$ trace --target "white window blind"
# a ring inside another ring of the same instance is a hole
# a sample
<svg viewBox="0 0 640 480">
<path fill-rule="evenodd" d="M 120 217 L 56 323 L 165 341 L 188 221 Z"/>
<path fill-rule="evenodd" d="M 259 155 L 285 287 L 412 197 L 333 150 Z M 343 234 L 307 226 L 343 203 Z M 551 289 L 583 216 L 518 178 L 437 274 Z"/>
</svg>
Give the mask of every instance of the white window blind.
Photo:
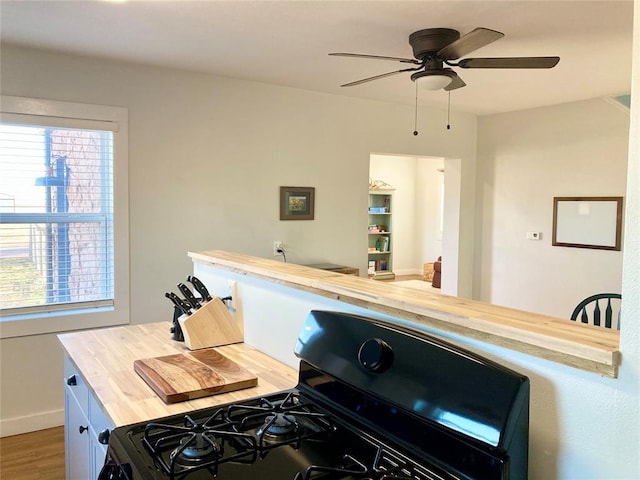
<svg viewBox="0 0 640 480">
<path fill-rule="evenodd" d="M 129 322 L 128 114 L 127 108 L 0 95 L 0 338 L 7 338 L 125 324 Z"/>
<path fill-rule="evenodd" d="M 3 314 L 41 312 L 112 305 L 114 300 L 113 171 L 113 135 L 112 131 L 77 128 L 79 121 L 74 119 L 73 128 L 44 125 L 8 124 L 3 119 L 0 129 L 0 305 Z"/>
</svg>

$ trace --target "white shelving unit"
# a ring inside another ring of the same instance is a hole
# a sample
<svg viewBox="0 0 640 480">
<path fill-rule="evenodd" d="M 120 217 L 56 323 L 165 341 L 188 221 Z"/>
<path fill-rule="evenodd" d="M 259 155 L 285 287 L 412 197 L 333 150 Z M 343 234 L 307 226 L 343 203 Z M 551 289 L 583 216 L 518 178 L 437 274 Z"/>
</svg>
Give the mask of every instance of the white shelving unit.
<svg viewBox="0 0 640 480">
<path fill-rule="evenodd" d="M 393 189 L 378 189 L 374 190 L 369 190 L 369 203 L 368 212 L 369 216 L 368 239 L 368 276 L 373 279 L 386 280 L 396 278 L 392 268 L 393 266 L 392 215 Z"/>
</svg>

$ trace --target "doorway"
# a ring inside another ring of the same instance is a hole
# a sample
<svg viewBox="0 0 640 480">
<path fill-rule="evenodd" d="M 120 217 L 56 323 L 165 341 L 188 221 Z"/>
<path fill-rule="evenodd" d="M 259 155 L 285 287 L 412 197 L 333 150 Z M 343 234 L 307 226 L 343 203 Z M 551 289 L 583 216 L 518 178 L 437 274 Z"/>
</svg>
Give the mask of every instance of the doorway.
<svg viewBox="0 0 640 480">
<path fill-rule="evenodd" d="M 422 275 L 424 263 L 433 262 L 442 254 L 444 227 L 445 175 L 445 159 L 441 157 L 421 157 L 401 155 L 371 154 L 370 159 L 370 179 L 379 180 L 391 185 L 395 189 L 393 203 L 394 207 L 393 224 L 394 256 L 394 274 L 399 275 Z"/>
</svg>

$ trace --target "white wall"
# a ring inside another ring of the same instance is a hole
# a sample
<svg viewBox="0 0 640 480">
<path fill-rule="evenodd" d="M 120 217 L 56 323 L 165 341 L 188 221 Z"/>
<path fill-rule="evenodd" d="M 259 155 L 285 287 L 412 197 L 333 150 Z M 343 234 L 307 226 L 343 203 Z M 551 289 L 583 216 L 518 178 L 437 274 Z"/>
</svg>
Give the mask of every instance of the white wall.
<svg viewBox="0 0 640 480">
<path fill-rule="evenodd" d="M 419 158 L 417 162 L 416 174 L 417 188 L 416 195 L 417 199 L 415 220 L 421 231 L 418 234 L 419 255 L 418 262 L 419 273 L 423 274 L 423 264 L 429 262 L 434 262 L 442 253 L 443 231 L 443 210 L 444 176 L 444 159 L 438 158 Z"/>
<path fill-rule="evenodd" d="M 621 292 L 623 252 L 552 246 L 552 228 L 553 196 L 625 196 L 629 138 L 629 109 L 611 101 L 595 99 L 530 110 L 483 117 L 479 120 L 477 180 L 478 224 L 474 298 L 493 303 L 566 318 L 581 299 L 598 292 Z M 541 241 L 526 240 L 526 231 L 542 232 Z"/>
<path fill-rule="evenodd" d="M 640 0 L 634 0 L 634 29 L 631 104 L 631 115 L 628 170 L 625 219 L 626 225 L 624 240 L 625 248 L 623 254 L 623 277 L 622 294 L 624 299 L 622 316 L 623 326 L 621 332 L 620 349 L 627 365 L 620 374 L 620 381 L 624 383 L 621 397 L 635 403 L 635 409 L 628 416 L 622 411 L 618 422 L 623 428 L 631 428 L 632 433 L 630 448 L 640 452 L 640 429 L 638 425 L 640 417 L 640 315 L 640 246 L 640 80 Z M 630 471 L 640 478 L 640 455 L 636 454 L 630 463 Z M 630 421 L 625 427 L 625 420 Z"/>
<path fill-rule="evenodd" d="M 549 107 L 479 118 L 477 181 L 478 206 L 474 298 L 487 302 L 567 318 L 580 300 L 596 292 L 620 292 L 622 279 L 622 252 L 551 246 L 553 196 L 625 196 L 629 135 L 629 109 L 609 99 L 594 99 Z M 441 255 L 442 241 L 429 236 L 421 241 L 420 236 L 431 229 L 421 224 L 423 207 L 435 207 L 437 199 L 432 198 L 424 204 L 421 200 L 422 193 L 433 189 L 435 178 L 426 181 L 431 185 L 421 185 L 423 173 L 430 168 L 431 160 L 397 155 L 372 155 L 370 175 L 396 186 L 394 222 L 394 271 L 398 274 L 420 273 L 422 264 Z M 542 232 L 542 241 L 531 241 L 524 238 L 527 231 Z M 459 212 L 447 209 L 449 221 Z M 419 254 L 441 248 L 437 255 Z M 443 281 L 451 280 L 444 274 Z"/>
<path fill-rule="evenodd" d="M 366 216 L 370 152 L 401 152 L 411 155 L 435 155 L 462 159 L 464 168 L 472 175 L 475 161 L 476 117 L 469 115 L 454 115 L 456 129 L 445 130 L 446 111 L 426 111 L 421 115 L 427 123 L 417 138 L 412 135 L 413 107 L 341 97 L 190 72 L 142 66 L 2 45 L 1 70 L 2 94 L 127 107 L 129 111 L 130 266 L 131 322 L 138 323 L 170 319 L 170 303 L 162 296 L 193 270 L 187 250 L 222 249 L 271 258 L 273 240 L 283 240 L 290 263 L 330 262 L 354 266 L 366 273 Z M 6 339 L 1 341 L 1 415 L 4 434 L 25 424 L 24 418 L 51 411 L 50 422 L 60 422 L 62 405 L 62 357 L 55 334 L 32 339 Z M 316 187 L 315 221 L 278 221 L 279 185 Z M 25 377 L 31 384 L 47 386 L 44 394 L 35 401 L 24 387 Z M 38 342 L 38 355 L 31 354 L 23 345 Z M 463 227 L 473 230 L 472 212 Z M 462 277 L 470 278 L 471 262 Z M 474 198 L 466 198 L 469 205 L 471 212 Z"/>
</svg>

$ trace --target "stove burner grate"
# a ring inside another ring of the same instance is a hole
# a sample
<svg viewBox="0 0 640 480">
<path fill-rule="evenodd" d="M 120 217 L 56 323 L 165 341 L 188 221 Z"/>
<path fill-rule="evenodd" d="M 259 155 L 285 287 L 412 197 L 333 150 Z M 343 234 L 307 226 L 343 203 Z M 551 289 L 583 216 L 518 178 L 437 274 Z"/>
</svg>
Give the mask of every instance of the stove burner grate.
<svg viewBox="0 0 640 480">
<path fill-rule="evenodd" d="M 219 463 L 231 461 L 252 463 L 255 459 L 257 454 L 257 445 L 254 437 L 248 434 L 235 431 L 231 422 L 227 421 L 223 409 L 216 412 L 204 422 L 198 425 L 188 414 L 184 418 L 184 426 L 155 423 L 150 423 L 145 426 L 142 443 L 151 454 L 155 462 L 159 467 L 171 480 L 182 477 L 196 470 L 208 469 L 215 477 Z M 225 447 L 229 447 L 231 452 L 225 453 Z"/>
<path fill-rule="evenodd" d="M 197 423 L 189 414 L 172 424 L 150 423 L 143 428 L 142 443 L 152 456 L 155 466 L 171 480 L 186 480 L 192 472 L 200 470 L 208 471 L 213 478 L 226 472 L 228 467 L 221 468 L 220 464 L 251 464 L 267 457 L 274 447 L 290 446 L 297 451 L 309 442 L 329 443 L 334 433 L 339 431 L 329 414 L 323 413 L 320 407 L 294 392 L 285 392 L 280 396 L 256 399 L 252 403 L 231 405 L 217 410 L 211 417 L 199 416 Z M 325 464 L 308 462 L 306 468 L 297 472 L 292 480 L 317 480 L 329 478 L 344 478 L 363 480 L 442 480 L 446 478 L 416 464 L 401 454 L 394 452 L 383 445 L 367 442 L 373 449 L 358 447 L 350 450 L 350 444 L 345 443 L 341 455 L 333 458 L 337 461 Z"/>
<path fill-rule="evenodd" d="M 233 405 L 218 410 L 203 422 L 197 423 L 189 414 L 183 417 L 182 423 L 166 424 L 153 422 L 145 425 L 141 441 L 146 450 L 150 452 L 154 463 L 171 480 L 182 479 L 197 470 L 209 470 L 214 477 L 218 475 L 218 466 L 224 462 L 245 463 L 254 463 L 258 457 L 263 458 L 271 448 L 288 444 L 298 449 L 303 439 L 324 440 L 323 434 L 332 434 L 336 429 L 329 417 L 294 392 L 288 392 L 279 397 L 268 400 L 264 398 L 256 399 L 253 404 Z"/>
<path fill-rule="evenodd" d="M 258 447 L 264 449 L 286 444 L 298 444 L 302 440 L 317 437 L 335 431 L 335 427 L 330 419 L 329 415 L 315 411 L 314 407 L 294 392 L 290 392 L 280 401 L 273 401 L 261 398 L 256 405 L 231 405 L 227 407 L 226 418 L 235 425 L 237 430 L 242 432 L 253 431 L 257 439 Z"/>
</svg>

